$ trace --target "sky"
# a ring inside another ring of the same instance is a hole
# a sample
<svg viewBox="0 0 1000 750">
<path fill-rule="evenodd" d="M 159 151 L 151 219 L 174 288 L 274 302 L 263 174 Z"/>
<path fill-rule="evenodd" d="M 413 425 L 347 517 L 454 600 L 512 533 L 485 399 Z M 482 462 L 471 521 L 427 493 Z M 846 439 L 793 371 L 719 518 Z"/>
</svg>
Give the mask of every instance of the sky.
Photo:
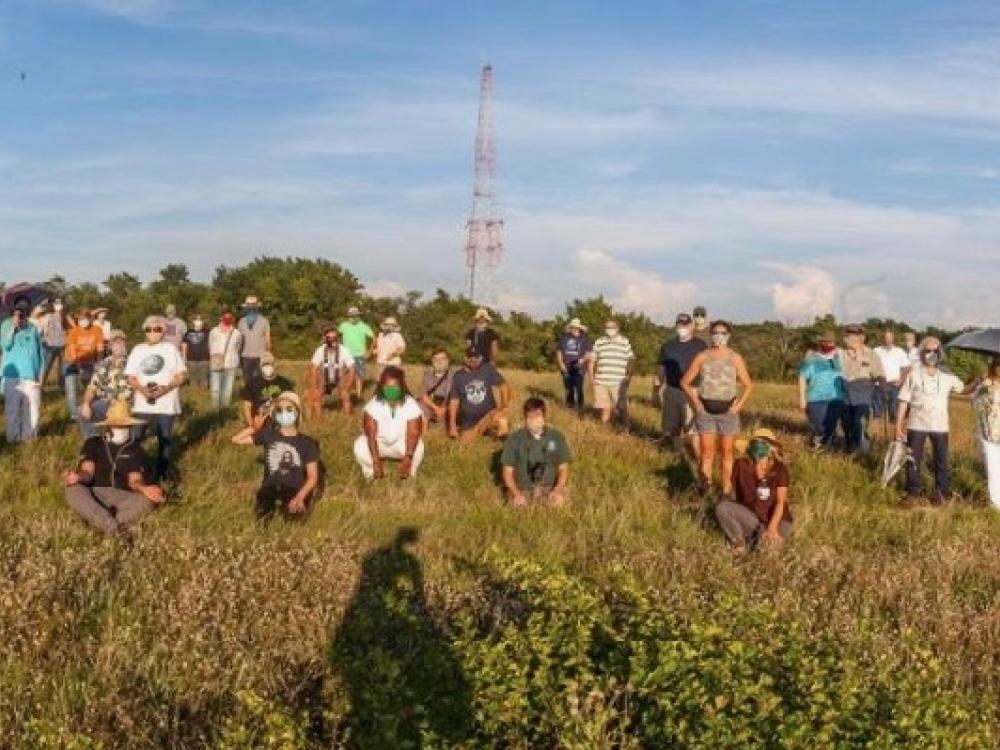
<svg viewBox="0 0 1000 750">
<path fill-rule="evenodd" d="M 993 2 L 811 2 L 644 0 L 632 2 L 363 2 L 359 0 L 0 0 L 0 281 L 39 280 L 58 273 L 74 281 L 99 281 L 121 270 L 149 280 L 167 263 L 186 263 L 195 278 L 208 280 L 217 265 L 240 265 L 261 254 L 315 256 L 337 261 L 359 276 L 371 294 L 464 289 L 465 220 L 470 209 L 479 70 L 487 62 L 494 67 L 499 203 L 504 220 L 505 258 L 491 285 L 495 306 L 542 315 L 558 313 L 569 300 L 603 293 L 614 305 L 667 322 L 679 311 L 704 303 L 714 318 L 797 322 L 830 312 L 847 321 L 877 316 L 951 327 L 1000 323 L 1000 4 Z"/>
</svg>

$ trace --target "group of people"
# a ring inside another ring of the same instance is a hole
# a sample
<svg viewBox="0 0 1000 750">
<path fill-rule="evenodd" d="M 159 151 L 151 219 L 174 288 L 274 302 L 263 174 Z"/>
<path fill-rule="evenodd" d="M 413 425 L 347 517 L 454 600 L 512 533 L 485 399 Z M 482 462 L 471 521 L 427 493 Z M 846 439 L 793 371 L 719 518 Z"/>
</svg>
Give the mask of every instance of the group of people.
<svg viewBox="0 0 1000 750">
<path fill-rule="evenodd" d="M 478 310 L 464 340 L 464 360 L 455 368 L 445 347 L 434 350 L 417 390 L 411 393 L 402 364 L 407 343 L 395 318 L 383 319 L 376 334 L 353 305 L 342 322 L 322 325 L 323 340 L 313 352 L 301 397 L 291 380 L 277 372 L 269 322 L 255 296 L 246 297 L 240 318 L 226 311 L 208 331 L 203 316 L 193 314 L 189 327 L 172 304 L 143 322 L 144 340 L 129 351 L 124 332 L 111 326 L 105 310 L 83 310 L 68 316 L 59 301 L 32 309 L 26 298 L 15 300 L 14 313 L 1 327 L 7 441 L 29 440 L 36 434 L 42 382 L 56 362 L 71 418 L 79 424 L 85 441 L 78 464 L 64 476 L 68 504 L 93 525 L 112 534 L 130 526 L 164 499 L 160 483 L 172 476 L 173 425 L 181 411 L 181 388 L 188 383 L 208 390 L 212 408 L 226 408 L 241 377 L 240 412 L 244 425 L 232 442 L 263 447 L 266 467 L 256 506 L 260 515 L 305 513 L 321 489 L 322 468 L 318 443 L 301 431 L 303 419 L 318 420 L 330 399 L 347 415 L 362 401 L 366 382 L 375 383 L 352 451 L 363 476 L 372 480 L 386 476 L 388 461 L 396 461 L 398 477 L 415 478 L 424 458 L 424 434 L 436 424 L 463 445 L 489 434 L 504 441 L 499 480 L 513 505 L 565 503 L 571 454 L 565 437 L 548 424 L 545 401 L 532 397 L 523 404 L 523 428 L 510 433 L 511 388 L 497 368 L 501 344 L 487 309 Z M 813 431 L 817 451 L 840 445 L 853 454 L 869 451 L 872 416 L 884 415 L 890 437 L 906 442 L 914 457 L 907 470 L 907 506 L 922 502 L 920 470 L 926 444 L 931 443 L 935 484 L 932 501 L 945 502 L 949 492 L 948 396 L 953 393 L 972 394 L 992 503 L 1000 508 L 1000 358 L 993 359 L 989 378 L 966 385 L 942 367 L 943 349 L 937 338 L 907 336 L 906 349 L 895 346 L 893 331 L 883 331 L 881 346 L 870 348 L 861 326 L 847 326 L 841 346 L 832 332 L 822 334 L 799 367 L 799 402 Z M 779 542 L 790 533 L 789 474 L 780 440 L 769 430 L 756 430 L 739 451 L 740 415 L 754 387 L 743 356 L 730 347 L 731 325 L 724 320 L 709 321 L 705 309 L 677 314 L 673 336 L 660 347 L 652 401 L 660 408 L 663 437 L 694 464 L 703 488 L 718 487 L 716 516 L 727 537 L 739 550 Z M 636 368 L 635 350 L 615 319 L 605 321 L 603 335 L 591 341 L 586 325 L 574 317 L 558 340 L 555 362 L 564 380 L 566 406 L 580 413 L 585 409 L 585 383 L 590 380 L 594 408 L 601 422 L 628 421 L 628 389 Z M 151 472 L 143 471 L 142 440 L 153 435 L 158 445 Z"/>
</svg>

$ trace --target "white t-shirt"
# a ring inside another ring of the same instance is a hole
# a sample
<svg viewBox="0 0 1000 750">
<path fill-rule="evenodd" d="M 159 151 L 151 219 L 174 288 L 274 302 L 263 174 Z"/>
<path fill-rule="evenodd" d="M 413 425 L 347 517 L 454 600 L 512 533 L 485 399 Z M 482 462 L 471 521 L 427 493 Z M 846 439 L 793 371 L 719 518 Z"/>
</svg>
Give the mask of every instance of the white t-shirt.
<svg viewBox="0 0 1000 750">
<path fill-rule="evenodd" d="M 376 363 L 382 365 L 389 365 L 400 366 L 402 362 L 400 354 L 405 350 L 405 340 L 399 332 L 394 331 L 387 333 L 379 333 L 376 342 Z"/>
<path fill-rule="evenodd" d="M 894 346 L 887 348 L 884 346 L 878 346 L 873 349 L 880 361 L 887 382 L 891 383 L 895 383 L 900 380 L 902 370 L 911 366 L 911 361 L 905 350 L 898 346 Z"/>
<path fill-rule="evenodd" d="M 949 398 L 952 393 L 961 393 L 964 389 L 964 383 L 955 375 L 939 370 L 932 374 L 918 366 L 909 373 L 900 390 L 898 397 L 900 401 L 909 403 L 907 429 L 926 432 L 945 433 L 949 432 Z"/>
<path fill-rule="evenodd" d="M 911 369 L 913 368 L 919 367 L 921 363 L 920 354 L 920 348 L 916 346 L 907 349 L 907 354 Z"/>
<path fill-rule="evenodd" d="M 373 398 L 368 402 L 364 409 L 364 413 L 371 417 L 377 424 L 377 432 L 378 442 L 383 445 L 394 445 L 405 439 L 408 422 L 415 419 L 422 419 L 423 415 L 418 403 L 413 397 L 406 396 L 403 402 L 396 407 L 394 414 L 388 402 Z"/>
<path fill-rule="evenodd" d="M 162 386 L 169 384 L 178 373 L 185 373 L 187 369 L 180 352 L 172 343 L 162 341 L 157 344 L 140 343 L 133 348 L 126 363 L 125 374 L 136 377 L 141 385 L 156 383 Z M 180 389 L 175 389 L 155 400 L 154 404 L 149 404 L 144 394 L 136 393 L 133 398 L 133 411 L 138 414 L 153 414 L 176 415 L 181 413 Z"/>
<path fill-rule="evenodd" d="M 339 367 L 354 367 L 354 358 L 344 344 L 338 344 L 339 350 L 339 357 L 331 357 L 335 360 L 339 360 Z M 312 365 L 319 368 L 323 367 L 326 357 L 327 345 L 324 343 L 315 350 L 310 360 Z"/>
</svg>

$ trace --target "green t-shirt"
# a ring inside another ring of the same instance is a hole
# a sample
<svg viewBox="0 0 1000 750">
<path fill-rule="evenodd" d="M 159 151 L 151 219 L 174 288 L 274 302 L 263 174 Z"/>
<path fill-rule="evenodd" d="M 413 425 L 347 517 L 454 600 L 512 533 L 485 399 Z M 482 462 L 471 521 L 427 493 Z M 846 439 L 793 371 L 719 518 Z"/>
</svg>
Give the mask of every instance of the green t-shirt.
<svg viewBox="0 0 1000 750">
<path fill-rule="evenodd" d="M 338 328 L 342 342 L 350 352 L 353 357 L 358 358 L 362 358 L 367 355 L 369 346 L 367 341 L 375 337 L 372 328 L 366 323 L 362 321 L 355 323 L 348 321 L 343 321 Z"/>
<path fill-rule="evenodd" d="M 558 431 L 547 426 L 541 437 L 536 439 L 524 428 L 517 430 L 508 437 L 504 445 L 501 458 L 501 465 L 513 467 L 517 486 L 522 492 L 537 487 L 549 490 L 555 485 L 559 466 L 570 462 L 570 452 L 564 436 Z"/>
</svg>

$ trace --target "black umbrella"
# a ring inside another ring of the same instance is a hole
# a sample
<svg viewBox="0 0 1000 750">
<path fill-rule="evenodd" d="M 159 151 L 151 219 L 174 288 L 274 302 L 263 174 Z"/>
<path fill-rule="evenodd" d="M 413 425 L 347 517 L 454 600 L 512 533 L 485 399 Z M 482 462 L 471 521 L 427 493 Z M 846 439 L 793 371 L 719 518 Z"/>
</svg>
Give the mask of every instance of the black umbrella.
<svg viewBox="0 0 1000 750">
<path fill-rule="evenodd" d="M 979 354 L 995 355 L 1000 354 L 1000 328 L 987 328 L 962 334 L 948 343 L 946 347 L 981 353 Z"/>
<path fill-rule="evenodd" d="M 0 318 L 5 318 L 12 314 L 15 300 L 23 296 L 29 300 L 32 308 L 47 300 L 53 299 L 55 295 L 52 289 L 42 284 L 23 282 L 0 290 Z"/>
</svg>

